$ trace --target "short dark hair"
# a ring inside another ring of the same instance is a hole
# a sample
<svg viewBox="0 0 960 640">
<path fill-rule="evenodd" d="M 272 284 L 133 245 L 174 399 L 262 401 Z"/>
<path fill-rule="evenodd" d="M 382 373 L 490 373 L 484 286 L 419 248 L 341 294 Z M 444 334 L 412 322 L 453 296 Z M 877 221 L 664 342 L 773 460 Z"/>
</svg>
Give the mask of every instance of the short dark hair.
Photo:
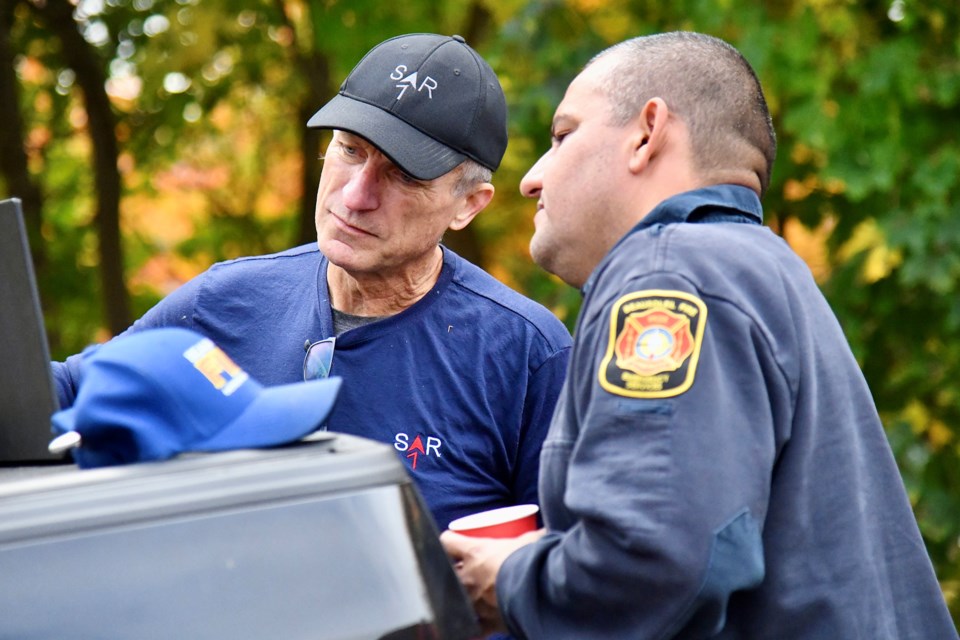
<svg viewBox="0 0 960 640">
<path fill-rule="evenodd" d="M 767 190 L 776 153 L 776 138 L 767 104 L 758 78 L 752 67 L 738 50 L 721 39 L 699 33 L 678 31 L 634 38 L 615 45 L 597 55 L 590 62 L 613 54 L 618 58 L 602 83 L 602 88 L 611 102 L 613 123 L 623 125 L 637 115 L 647 101 L 655 97 L 663 98 L 669 109 L 688 125 L 697 169 L 707 174 L 730 167 L 732 163 L 748 164 L 756 171 L 761 184 L 761 194 Z M 752 160 L 759 151 L 763 161 Z"/>
</svg>

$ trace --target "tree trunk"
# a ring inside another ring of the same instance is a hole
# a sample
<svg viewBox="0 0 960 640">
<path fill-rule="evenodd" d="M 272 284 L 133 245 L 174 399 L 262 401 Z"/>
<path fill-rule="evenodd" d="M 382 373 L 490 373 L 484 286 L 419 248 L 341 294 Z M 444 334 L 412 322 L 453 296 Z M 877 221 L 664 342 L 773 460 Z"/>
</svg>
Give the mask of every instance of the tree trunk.
<svg viewBox="0 0 960 640">
<path fill-rule="evenodd" d="M 331 97 L 329 61 L 321 55 L 310 55 L 309 71 L 304 74 L 310 88 L 299 110 L 301 151 L 303 162 L 301 174 L 302 194 L 297 236 L 298 244 L 305 244 L 316 240 L 315 211 L 317 189 L 322 168 L 322 162 L 320 158 L 321 146 L 324 132 L 316 129 L 307 129 L 306 124 L 310 117 Z"/>
<path fill-rule="evenodd" d="M 41 285 L 50 277 L 46 249 L 41 233 L 43 202 L 43 194 L 40 186 L 30 176 L 25 145 L 26 133 L 20 109 L 20 92 L 14 64 L 14 50 L 10 38 L 17 0 L 0 0 L 0 122 L 5 123 L 0 129 L 0 171 L 8 191 L 3 197 L 18 197 L 21 201 L 36 278 L 39 284 L 41 309 L 48 315 L 55 315 L 58 301 L 47 295 L 48 288 Z M 60 333 L 57 326 L 50 325 L 47 329 L 47 338 L 51 350 L 56 350 L 60 344 Z"/>
<path fill-rule="evenodd" d="M 62 44 L 64 60 L 73 70 L 84 97 L 94 157 L 94 173 L 97 201 L 95 220 L 99 241 L 101 287 L 107 328 L 114 335 L 126 329 L 131 322 L 128 293 L 124 282 L 123 253 L 121 242 L 119 211 L 121 184 L 117 163 L 118 147 L 115 135 L 115 120 L 105 88 L 106 78 L 98 52 L 84 40 L 73 17 L 74 7 L 65 0 L 48 0 L 33 6 Z"/>
<path fill-rule="evenodd" d="M 300 209 L 295 234 L 295 243 L 299 246 L 316 240 L 315 217 L 316 193 L 322 166 L 320 156 L 323 131 L 306 128 L 307 120 L 335 93 L 331 84 L 329 59 L 315 48 L 316 34 L 310 35 L 313 39 L 310 47 L 305 47 L 301 37 L 287 12 L 285 0 L 273 0 L 278 20 L 293 34 L 293 40 L 287 49 L 292 61 L 307 84 L 307 92 L 298 108 L 300 132 L 300 149 L 302 164 L 300 177 L 301 187 Z M 319 29 L 322 7 L 316 2 L 308 2 L 306 9 L 309 14 L 312 30 Z"/>
<path fill-rule="evenodd" d="M 42 193 L 29 174 L 27 157 L 24 146 L 25 134 L 23 121 L 19 108 L 20 101 L 18 80 L 15 73 L 13 49 L 10 40 L 10 29 L 13 19 L 14 1 L 0 0 L 0 121 L 3 125 L 0 129 L 0 148 L 3 152 L 0 156 L 0 172 L 3 176 L 10 196 L 21 198 L 25 219 L 34 253 L 34 261 L 38 271 L 44 254 L 40 236 Z"/>
</svg>

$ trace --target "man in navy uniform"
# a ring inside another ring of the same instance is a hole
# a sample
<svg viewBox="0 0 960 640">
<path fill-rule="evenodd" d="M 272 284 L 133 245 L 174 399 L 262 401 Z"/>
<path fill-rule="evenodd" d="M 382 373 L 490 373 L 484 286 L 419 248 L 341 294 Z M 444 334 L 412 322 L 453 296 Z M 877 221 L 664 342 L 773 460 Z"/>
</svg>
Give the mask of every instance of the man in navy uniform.
<svg viewBox="0 0 960 640">
<path fill-rule="evenodd" d="M 760 198 L 769 184 L 776 142 L 762 89 L 750 65 L 732 46 L 706 35 L 679 32 L 636 38 L 602 52 L 572 82 L 552 121 L 553 144 L 520 184 L 523 194 L 538 201 L 531 251 L 537 263 L 584 292 L 569 372 L 541 457 L 540 498 L 546 529 L 507 541 L 466 538 L 447 530 L 441 537 L 488 629 L 504 627 L 520 638 L 567 639 L 715 638 L 812 639 L 936 639 L 957 637 L 867 385 L 833 313 L 804 264 L 762 221 Z"/>
</svg>

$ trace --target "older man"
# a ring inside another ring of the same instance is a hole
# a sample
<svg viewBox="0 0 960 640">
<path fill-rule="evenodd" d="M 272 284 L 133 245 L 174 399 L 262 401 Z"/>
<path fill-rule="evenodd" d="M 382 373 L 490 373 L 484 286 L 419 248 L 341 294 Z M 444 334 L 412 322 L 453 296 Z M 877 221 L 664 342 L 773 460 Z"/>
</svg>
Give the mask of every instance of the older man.
<svg viewBox="0 0 960 640">
<path fill-rule="evenodd" d="M 487 63 L 460 38 L 416 33 L 391 39 L 372 49 L 347 77 L 338 95 L 313 116 L 307 126 L 334 129 L 318 190 L 316 211 L 317 243 L 272 255 L 240 259 L 216 265 L 174 292 L 134 324 L 130 332 L 161 326 L 182 326 L 205 334 L 262 384 L 280 384 L 334 373 L 344 381 L 327 428 L 392 443 L 403 458 L 440 527 L 459 516 L 485 509 L 535 500 L 539 450 L 563 380 L 570 347 L 570 334 L 548 310 L 511 290 L 439 244 L 446 229 L 463 229 L 492 199 L 491 173 L 498 167 L 507 144 L 505 100 L 498 79 Z M 72 404 L 82 371 L 76 355 L 54 368 L 62 404 Z"/>
<path fill-rule="evenodd" d="M 540 487 L 546 530 L 508 541 L 472 539 L 447 531 L 441 537 L 488 628 L 504 625 L 518 637 L 551 639 L 676 638 L 838 639 L 843 638 L 956 638 L 953 627 L 867 385 L 835 318 L 803 262 L 762 221 L 760 198 L 769 183 L 776 144 L 764 96 L 752 68 L 732 46 L 706 35 L 680 32 L 637 38 L 602 52 L 572 82 L 553 119 L 553 145 L 521 182 L 521 191 L 538 202 L 531 250 L 536 261 L 585 293 L 568 376 L 543 452 Z"/>
</svg>

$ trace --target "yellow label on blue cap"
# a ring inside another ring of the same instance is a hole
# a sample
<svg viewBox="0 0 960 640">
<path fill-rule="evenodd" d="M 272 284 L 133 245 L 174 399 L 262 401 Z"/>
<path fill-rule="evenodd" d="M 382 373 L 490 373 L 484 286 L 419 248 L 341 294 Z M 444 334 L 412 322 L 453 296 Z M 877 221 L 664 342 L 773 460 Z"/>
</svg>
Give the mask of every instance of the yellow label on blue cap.
<svg viewBox="0 0 960 640">
<path fill-rule="evenodd" d="M 185 351 L 183 355 L 214 387 L 226 396 L 230 396 L 249 378 L 248 374 L 231 360 L 226 354 L 209 339 L 203 339 Z"/>
</svg>

